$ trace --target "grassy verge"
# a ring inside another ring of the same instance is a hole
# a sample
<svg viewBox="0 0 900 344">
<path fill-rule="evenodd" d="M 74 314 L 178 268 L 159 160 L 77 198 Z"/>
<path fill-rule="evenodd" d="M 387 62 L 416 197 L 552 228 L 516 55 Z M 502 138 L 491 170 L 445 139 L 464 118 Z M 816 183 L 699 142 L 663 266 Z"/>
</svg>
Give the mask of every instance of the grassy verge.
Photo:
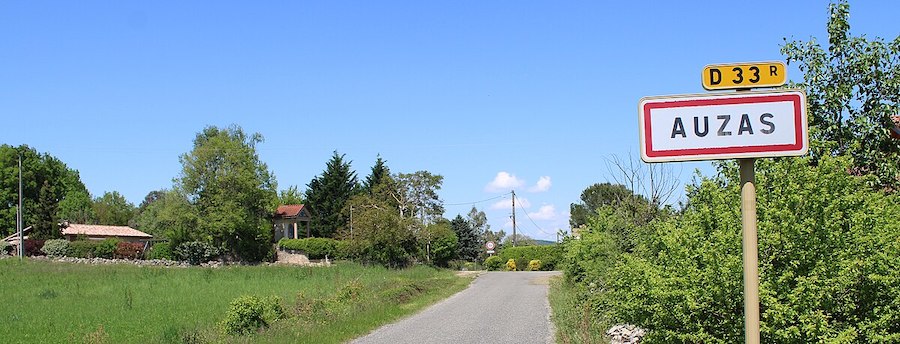
<svg viewBox="0 0 900 344">
<path fill-rule="evenodd" d="M 608 343 L 608 339 L 604 336 L 606 324 L 594 318 L 590 310 L 590 304 L 581 299 L 576 286 L 566 283 L 564 277 L 558 276 L 552 279 L 550 283 L 549 300 L 552 310 L 552 320 L 556 328 L 556 343 Z"/>
<path fill-rule="evenodd" d="M 166 268 L 123 265 L 96 266 L 26 260 L 0 259 L 0 288 L 3 304 L 0 313 L 0 342 L 80 343 L 198 343 L 211 342 L 338 343 L 366 333 L 379 326 L 412 313 L 465 288 L 471 280 L 454 276 L 453 272 L 423 267 L 394 270 L 343 263 L 327 268 L 271 266 L 210 268 Z M 281 298 L 287 317 L 254 334 L 241 336 L 224 335 L 219 326 L 232 300 L 242 295 Z"/>
</svg>

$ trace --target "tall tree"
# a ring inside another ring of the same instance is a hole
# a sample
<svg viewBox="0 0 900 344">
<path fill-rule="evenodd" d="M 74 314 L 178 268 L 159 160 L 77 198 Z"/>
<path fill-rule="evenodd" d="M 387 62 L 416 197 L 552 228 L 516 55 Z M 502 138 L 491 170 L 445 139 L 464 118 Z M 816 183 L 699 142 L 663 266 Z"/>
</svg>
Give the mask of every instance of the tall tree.
<svg viewBox="0 0 900 344">
<path fill-rule="evenodd" d="M 366 193 L 372 194 L 376 186 L 380 183 L 382 183 L 385 177 L 390 176 L 390 169 L 386 166 L 385 162 L 379 154 L 375 163 L 371 169 L 370 174 L 366 178 L 363 183 L 362 188 Z"/>
<path fill-rule="evenodd" d="M 401 209 L 401 214 L 405 216 L 417 216 L 423 225 L 433 222 L 441 217 L 444 211 L 443 202 L 437 193 L 441 188 L 443 176 L 434 174 L 427 171 L 418 171 L 410 174 L 404 173 L 398 174 L 396 178 L 399 187 L 397 200 L 400 206 L 406 210 Z"/>
<path fill-rule="evenodd" d="M 298 204 L 305 204 L 304 193 L 300 192 L 297 186 L 293 185 L 287 189 L 279 191 L 277 205 Z"/>
<path fill-rule="evenodd" d="M 15 147 L 5 144 L 0 146 L 0 197 L 0 230 L 0 234 L 7 235 L 15 232 L 16 224 L 16 206 L 18 202 L 18 159 L 21 153 L 22 163 L 24 226 L 34 226 L 29 236 L 36 239 L 56 238 L 61 236 L 58 226 L 60 203 L 73 198 L 65 203 L 67 209 L 90 207 L 89 196 L 87 205 L 78 201 L 79 197 L 88 193 L 77 171 L 69 168 L 61 161 L 46 153 L 41 153 L 26 145 Z"/>
<path fill-rule="evenodd" d="M 117 225 L 121 226 L 128 225 L 130 220 L 134 217 L 136 209 L 133 204 L 129 202 L 120 194 L 116 191 L 111 192 L 106 192 L 103 196 L 96 198 L 93 202 L 93 210 L 96 217 L 96 223 L 102 225 Z"/>
<path fill-rule="evenodd" d="M 891 117 L 900 113 L 900 35 L 889 42 L 877 37 L 871 40 L 863 36 L 852 36 L 849 31 L 849 5 L 845 0 L 829 5 L 830 17 L 827 25 L 828 45 L 825 49 L 814 39 L 806 42 L 786 40 L 781 50 L 789 64 L 795 63 L 804 74 L 803 82 L 795 85 L 806 90 L 809 116 L 811 155 L 815 158 L 825 155 L 848 155 L 852 157 L 855 167 L 853 172 L 859 175 L 870 174 L 876 176 L 875 185 L 892 191 L 900 188 L 900 140 L 891 139 L 889 129 L 896 126 Z"/>
<path fill-rule="evenodd" d="M 96 215 L 94 211 L 93 202 L 90 195 L 87 191 L 72 191 L 59 203 L 58 218 L 61 221 L 65 221 L 73 223 L 90 224 L 96 222 Z"/>
<path fill-rule="evenodd" d="M 172 247 L 176 247 L 180 244 L 187 241 L 202 240 L 207 236 L 195 230 L 198 223 L 198 213 L 194 205 L 190 203 L 186 195 L 177 190 L 159 190 L 152 192 L 154 201 L 145 203 L 133 221 L 135 228 L 152 235 L 158 239 L 168 239 Z"/>
<path fill-rule="evenodd" d="M 259 133 L 248 135 L 238 126 L 234 125 L 227 128 L 207 127 L 195 136 L 193 149 L 179 158 L 183 166 L 181 175 L 177 182 L 179 188 L 185 193 L 197 212 L 198 221 L 197 228 L 204 238 L 239 259 L 257 261 L 264 259 L 269 252 L 271 239 L 270 208 L 276 196 L 276 181 L 265 163 L 261 162 L 255 147 L 264 140 Z"/>
<path fill-rule="evenodd" d="M 481 250 L 482 242 L 481 237 L 474 226 L 460 215 L 457 215 L 450 223 L 450 227 L 454 232 L 458 240 L 457 256 L 460 259 L 471 261 L 477 259 Z"/>
<path fill-rule="evenodd" d="M 313 212 L 312 225 L 312 235 L 319 237 L 333 237 L 338 230 L 347 224 L 348 219 L 341 213 L 348 200 L 357 192 L 359 187 L 356 174 L 351 167 L 352 162 L 343 160 L 345 156 L 335 151 L 322 174 L 313 178 L 307 186 L 306 197 Z"/>
<path fill-rule="evenodd" d="M 587 223 L 589 217 L 597 214 L 597 209 L 602 206 L 607 205 L 617 205 L 625 203 L 632 198 L 637 197 L 633 192 L 623 185 L 619 184 L 603 183 L 594 183 L 581 192 L 580 203 L 572 203 L 570 206 L 570 224 L 574 229 Z"/>
</svg>

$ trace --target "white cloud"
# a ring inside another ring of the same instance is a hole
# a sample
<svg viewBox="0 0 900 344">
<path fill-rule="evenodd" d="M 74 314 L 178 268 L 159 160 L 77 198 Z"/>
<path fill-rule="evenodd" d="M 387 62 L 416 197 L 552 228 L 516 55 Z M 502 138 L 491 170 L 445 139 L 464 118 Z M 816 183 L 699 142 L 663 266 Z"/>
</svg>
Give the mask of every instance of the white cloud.
<svg viewBox="0 0 900 344">
<path fill-rule="evenodd" d="M 549 190 L 552 184 L 551 182 L 551 178 L 548 176 L 542 176 L 535 185 L 528 189 L 529 192 L 545 192 Z"/>
<path fill-rule="evenodd" d="M 498 172 L 494 179 L 485 187 L 485 191 L 490 192 L 502 192 L 509 191 L 513 189 L 518 188 L 524 185 L 524 181 L 509 173 L 504 171 L 500 171 L 502 172 Z"/>
<path fill-rule="evenodd" d="M 511 199 L 504 199 L 493 203 L 490 207 L 490 209 L 495 210 L 502 210 L 511 211 L 512 207 Z M 521 209 L 528 208 L 532 205 L 527 198 L 518 197 L 517 195 L 516 200 L 516 207 Z"/>
<path fill-rule="evenodd" d="M 551 205 L 544 205 L 539 208 L 537 212 L 529 212 L 528 215 L 531 219 L 536 220 L 551 220 L 556 218 L 557 214 L 554 205 L 550 204 Z"/>
</svg>

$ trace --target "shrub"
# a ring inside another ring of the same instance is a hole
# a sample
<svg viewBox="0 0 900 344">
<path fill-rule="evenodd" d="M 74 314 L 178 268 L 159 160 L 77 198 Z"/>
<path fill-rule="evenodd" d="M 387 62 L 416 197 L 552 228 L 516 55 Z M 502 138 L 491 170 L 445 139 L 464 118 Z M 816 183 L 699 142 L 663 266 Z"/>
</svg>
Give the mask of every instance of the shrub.
<svg viewBox="0 0 900 344">
<path fill-rule="evenodd" d="M 142 257 L 144 250 L 144 243 L 136 242 L 119 242 L 117 244 L 114 256 L 115 258 L 126 259 L 139 259 Z"/>
<path fill-rule="evenodd" d="M 8 253 L 9 249 L 11 246 L 8 242 L 4 240 L 0 240 L 0 255 L 4 255 Z"/>
<path fill-rule="evenodd" d="M 334 258 L 339 255 L 339 241 L 334 239 L 326 238 L 306 238 L 302 239 L 281 239 L 278 244 L 280 248 L 290 250 L 303 251 L 309 259 L 322 259 L 326 257 Z"/>
<path fill-rule="evenodd" d="M 69 243 L 70 253 L 72 257 L 83 258 L 93 258 L 95 249 L 99 242 L 87 240 L 78 240 Z"/>
<path fill-rule="evenodd" d="M 562 262 L 564 250 L 560 245 L 542 245 L 540 246 L 529 246 L 507 247 L 503 248 L 498 255 L 504 260 L 515 259 L 518 265 L 524 268 L 532 260 L 538 260 L 542 263 L 541 270 L 556 270 L 558 262 Z"/>
<path fill-rule="evenodd" d="M 189 242 L 185 242 L 180 244 L 176 247 L 175 254 L 178 259 L 186 261 L 193 265 L 198 265 L 213 260 L 220 255 L 220 250 L 209 243 L 197 241 L 193 241 Z"/>
<path fill-rule="evenodd" d="M 27 256 L 40 256 L 45 254 L 41 250 L 45 242 L 44 240 L 26 239 L 24 243 L 24 254 Z"/>
<path fill-rule="evenodd" d="M 101 241 L 94 247 L 93 256 L 99 258 L 103 258 L 110 259 L 114 258 L 116 248 L 120 240 L 115 238 L 108 238 Z"/>
<path fill-rule="evenodd" d="M 528 267 L 527 270 L 530 271 L 540 271 L 541 269 L 541 261 L 539 260 L 532 260 L 528 263 Z"/>
<path fill-rule="evenodd" d="M 50 239 L 45 242 L 41 250 L 44 253 L 48 256 L 55 257 L 61 257 L 70 255 L 69 241 L 65 239 Z"/>
<path fill-rule="evenodd" d="M 506 263 L 506 270 L 509 271 L 517 271 L 517 267 L 515 259 L 509 259 Z"/>
<path fill-rule="evenodd" d="M 502 262 L 502 258 L 499 258 L 501 257 L 494 255 L 496 256 L 491 256 L 487 258 L 484 262 L 484 266 L 487 270 L 491 271 L 495 271 L 500 270 L 503 263 Z"/>
<path fill-rule="evenodd" d="M 274 296 L 263 299 L 253 296 L 244 295 L 232 301 L 221 325 L 224 332 L 230 335 L 238 335 L 249 334 L 261 328 L 266 327 L 278 320 L 284 318 L 285 313 L 281 303 L 280 298 Z"/>
<path fill-rule="evenodd" d="M 158 242 L 153 245 L 147 253 L 148 259 L 156 259 L 173 260 L 174 256 L 169 242 Z"/>
</svg>

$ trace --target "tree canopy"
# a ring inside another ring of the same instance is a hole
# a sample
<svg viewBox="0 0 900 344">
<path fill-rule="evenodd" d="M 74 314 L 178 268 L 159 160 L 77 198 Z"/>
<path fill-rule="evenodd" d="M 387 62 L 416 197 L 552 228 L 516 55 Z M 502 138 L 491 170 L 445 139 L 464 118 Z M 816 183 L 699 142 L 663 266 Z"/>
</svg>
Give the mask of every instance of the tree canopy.
<svg viewBox="0 0 900 344">
<path fill-rule="evenodd" d="M 356 172 L 352 170 L 351 161 L 345 161 L 345 156 L 335 151 L 332 157 L 326 164 L 326 168 L 321 175 L 314 177 L 307 186 L 306 198 L 310 205 L 314 214 L 312 222 L 312 235 L 318 237 L 333 237 L 349 220 L 342 214 L 342 210 L 349 199 L 357 192 L 359 187 Z"/>
</svg>

